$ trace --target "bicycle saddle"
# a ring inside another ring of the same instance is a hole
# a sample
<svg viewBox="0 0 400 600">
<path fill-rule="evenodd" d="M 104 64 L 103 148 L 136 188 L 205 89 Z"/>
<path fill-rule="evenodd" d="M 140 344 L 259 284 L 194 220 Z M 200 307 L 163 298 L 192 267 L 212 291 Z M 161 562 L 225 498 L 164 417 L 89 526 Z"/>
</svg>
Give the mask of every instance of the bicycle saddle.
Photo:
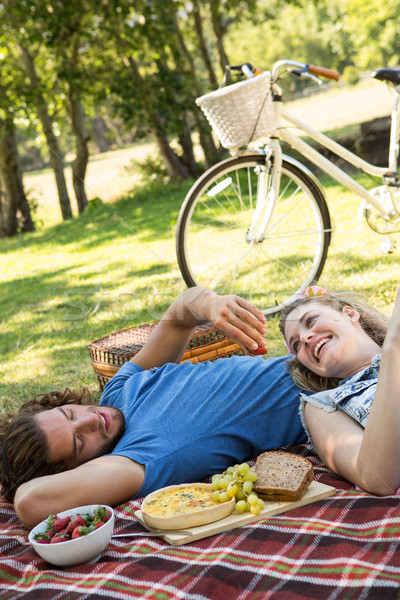
<svg viewBox="0 0 400 600">
<path fill-rule="evenodd" d="M 389 81 L 397 85 L 400 85 L 400 69 L 385 68 L 381 68 L 376 70 L 371 73 L 371 77 L 384 81 Z"/>
</svg>

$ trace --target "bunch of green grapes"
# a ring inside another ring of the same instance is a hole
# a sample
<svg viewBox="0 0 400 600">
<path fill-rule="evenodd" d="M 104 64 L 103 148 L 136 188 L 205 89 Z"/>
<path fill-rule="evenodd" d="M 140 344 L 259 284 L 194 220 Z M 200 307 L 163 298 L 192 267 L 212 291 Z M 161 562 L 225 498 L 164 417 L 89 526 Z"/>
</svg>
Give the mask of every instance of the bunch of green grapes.
<svg viewBox="0 0 400 600">
<path fill-rule="evenodd" d="M 264 502 L 253 489 L 253 485 L 257 478 L 256 472 L 246 463 L 241 463 L 229 468 L 221 474 L 217 474 L 212 477 L 212 498 L 215 503 L 223 503 L 229 501 L 235 497 L 236 501 L 235 508 L 238 513 L 242 513 L 250 511 L 253 515 L 258 515 L 264 507 Z"/>
</svg>

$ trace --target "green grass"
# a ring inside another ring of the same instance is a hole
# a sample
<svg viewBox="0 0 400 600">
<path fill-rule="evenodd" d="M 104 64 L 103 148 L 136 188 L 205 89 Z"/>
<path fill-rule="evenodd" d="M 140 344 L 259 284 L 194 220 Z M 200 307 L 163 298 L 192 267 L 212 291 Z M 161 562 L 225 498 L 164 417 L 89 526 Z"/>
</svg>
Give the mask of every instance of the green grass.
<svg viewBox="0 0 400 600">
<path fill-rule="evenodd" d="M 113 204 L 95 203 L 80 217 L 31 234 L 1 241 L 1 268 L 0 287 L 1 303 L 0 348 L 2 364 L 0 370 L 0 401 L 3 410 L 12 408 L 41 391 L 71 387 L 77 389 L 85 385 L 98 394 L 98 386 L 89 359 L 88 346 L 90 342 L 118 329 L 158 319 L 175 296 L 185 289 L 175 256 L 175 226 L 179 208 L 191 183 L 164 184 L 153 182 L 146 185 L 140 185 Z M 359 201 L 340 187 L 324 179 L 336 229 L 320 284 L 330 288 L 362 290 L 375 306 L 389 315 L 398 284 L 399 254 L 383 255 L 379 253 L 380 238 L 356 217 Z M 277 319 L 269 321 L 269 356 L 282 355 L 285 349 L 277 328 Z"/>
<path fill-rule="evenodd" d="M 174 245 L 174 228 L 179 207 L 188 184 L 164 186 L 151 185 L 126 196 L 116 203 L 91 206 L 84 215 L 46 230 L 1 242 L 2 269 L 1 280 L 2 316 L 0 330 L 1 355 L 0 394 L 3 406 L 8 408 L 42 390 L 86 385 L 93 389 L 98 389 L 89 361 L 88 348 L 89 342 L 117 329 L 159 318 L 163 311 L 177 294 L 185 288 L 176 264 Z"/>
</svg>

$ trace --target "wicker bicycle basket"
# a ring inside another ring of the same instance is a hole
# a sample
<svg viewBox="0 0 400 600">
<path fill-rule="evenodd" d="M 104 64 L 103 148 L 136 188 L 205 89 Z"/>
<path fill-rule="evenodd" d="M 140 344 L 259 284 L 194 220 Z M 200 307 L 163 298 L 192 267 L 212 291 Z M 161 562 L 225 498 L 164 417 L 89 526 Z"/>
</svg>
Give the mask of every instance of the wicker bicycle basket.
<svg viewBox="0 0 400 600">
<path fill-rule="evenodd" d="M 271 79 L 271 72 L 266 72 L 253 78 L 227 86 L 197 98 L 196 103 L 202 109 L 221 144 L 224 148 L 231 149 L 246 146 L 251 142 L 271 134 L 276 128 L 276 120 L 270 83 Z"/>
<path fill-rule="evenodd" d="M 136 354 L 142 347 L 158 322 L 152 322 L 132 328 L 119 330 L 89 344 L 89 353 L 92 366 L 98 380 L 101 390 L 103 390 L 106 383 L 112 378 L 122 365 Z M 241 347 L 235 342 L 225 336 L 210 324 L 197 327 L 183 356 L 182 362 L 189 361 L 193 363 L 209 360 L 213 361 L 219 358 L 243 354 Z"/>
</svg>

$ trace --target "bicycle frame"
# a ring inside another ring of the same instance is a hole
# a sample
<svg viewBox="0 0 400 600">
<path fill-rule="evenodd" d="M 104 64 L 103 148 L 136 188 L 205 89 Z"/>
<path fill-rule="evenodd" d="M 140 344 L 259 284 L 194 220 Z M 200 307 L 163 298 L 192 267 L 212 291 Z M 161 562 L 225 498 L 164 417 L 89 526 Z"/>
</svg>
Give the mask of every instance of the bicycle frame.
<svg viewBox="0 0 400 600">
<path fill-rule="evenodd" d="M 284 70 L 292 70 L 297 75 L 315 78 L 322 77 L 338 80 L 339 74 L 327 68 L 284 60 L 275 64 L 271 72 L 260 73 L 249 64 L 228 68 L 240 71 L 249 79 L 260 74 L 258 81 L 207 94 L 197 100 L 223 146 L 231 150 L 233 156 L 219 162 L 206 171 L 189 190 L 179 214 L 176 237 L 178 263 L 187 286 L 203 285 L 222 293 L 236 293 L 264 305 L 264 313 L 270 315 L 280 312 L 294 296 L 319 279 L 327 258 L 334 228 L 324 189 L 317 177 L 300 161 L 303 156 L 361 199 L 362 213 L 371 229 L 383 237 L 381 246 L 382 252 L 391 252 L 395 243 L 391 235 L 400 231 L 400 184 L 397 169 L 398 143 L 400 124 L 398 106 L 400 94 L 400 74 L 391 69 L 380 69 L 373 75 L 385 82 L 393 82 L 397 100 L 393 111 L 388 168 L 378 167 L 364 160 L 290 113 L 281 102 L 282 94 L 277 82 Z M 372 176 L 374 183 L 362 185 L 332 159 L 325 158 L 322 151 L 315 150 L 305 135 L 362 172 Z M 298 159 L 289 151 L 283 155 L 283 142 L 299 152 Z M 264 140 L 256 147 L 249 147 L 249 139 Z"/>
<path fill-rule="evenodd" d="M 281 106 L 279 88 L 274 84 L 272 88 L 280 99 L 274 102 L 278 126 L 267 147 L 275 156 L 273 168 L 273 174 L 279 178 L 280 164 L 280 153 L 276 154 L 276 138 L 284 141 L 340 183 L 361 197 L 377 210 L 384 219 L 389 220 L 397 218 L 400 213 L 400 208 L 397 187 L 384 184 L 383 188 L 388 191 L 391 201 L 390 203 L 386 202 L 370 192 L 305 141 L 288 129 L 291 125 L 303 131 L 314 140 L 365 173 L 378 177 L 382 177 L 390 171 L 397 172 L 397 161 L 399 145 L 400 113 L 398 109 L 399 94 L 396 90 L 395 106 L 392 115 L 389 156 L 389 168 L 378 167 L 367 162 L 328 137 L 293 115 Z M 289 123 L 288 126 L 283 120 Z"/>
</svg>

